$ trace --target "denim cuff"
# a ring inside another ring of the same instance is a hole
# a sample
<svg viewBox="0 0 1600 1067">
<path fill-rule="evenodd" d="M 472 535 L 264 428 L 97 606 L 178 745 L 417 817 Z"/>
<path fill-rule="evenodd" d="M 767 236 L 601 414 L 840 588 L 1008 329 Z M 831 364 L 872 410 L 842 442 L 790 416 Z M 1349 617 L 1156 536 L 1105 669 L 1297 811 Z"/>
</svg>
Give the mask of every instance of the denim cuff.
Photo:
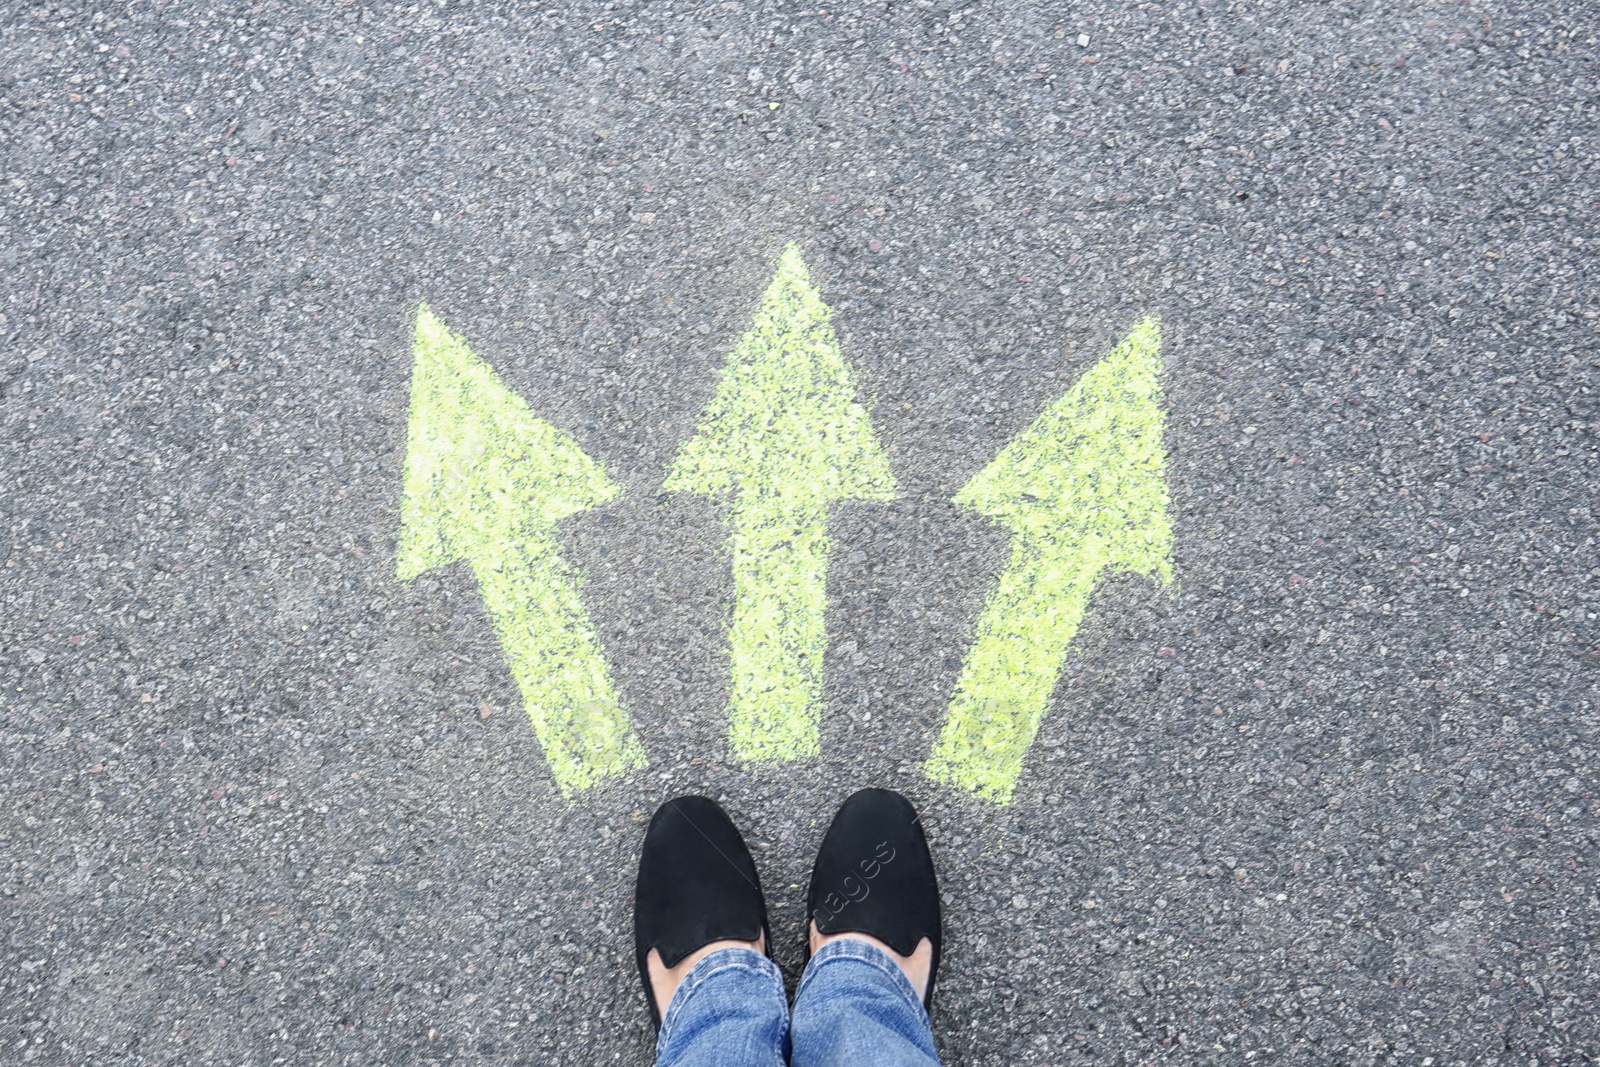
<svg viewBox="0 0 1600 1067">
<path fill-rule="evenodd" d="M 728 947 L 711 952 L 694 965 L 674 993 L 661 1026 L 662 1048 L 665 1037 L 678 1018 L 688 1010 L 687 1006 L 698 990 L 713 978 L 728 971 L 741 971 L 765 976 L 771 980 L 780 999 L 784 998 L 784 983 L 781 971 L 771 959 L 750 949 L 739 947 Z"/>
<path fill-rule="evenodd" d="M 896 961 L 884 951 L 865 941 L 850 937 L 840 937 L 825 944 L 808 962 L 796 993 L 796 1002 L 802 997 L 807 986 L 824 967 L 840 962 L 853 961 L 868 965 L 884 975 L 896 991 L 925 1023 L 932 1026 L 921 998 Z"/>
</svg>

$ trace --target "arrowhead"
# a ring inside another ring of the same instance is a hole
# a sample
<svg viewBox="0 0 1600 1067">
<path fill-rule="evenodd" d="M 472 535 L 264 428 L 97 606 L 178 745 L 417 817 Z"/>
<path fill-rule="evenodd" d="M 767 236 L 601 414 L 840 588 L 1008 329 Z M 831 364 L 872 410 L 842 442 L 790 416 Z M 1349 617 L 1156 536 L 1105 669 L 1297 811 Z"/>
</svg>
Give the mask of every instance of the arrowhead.
<svg viewBox="0 0 1600 1067">
<path fill-rule="evenodd" d="M 831 313 L 810 280 L 797 248 L 792 244 L 784 253 L 749 330 L 739 339 L 695 436 L 681 448 L 664 488 L 721 497 L 746 492 L 789 495 L 811 499 L 891 499 L 896 489 L 885 452 L 872 429 L 865 408 L 856 401 L 853 377 L 841 354 L 831 326 Z"/>
<path fill-rule="evenodd" d="M 1171 580 L 1171 535 L 1165 479 L 1164 422 L 1159 381 L 1161 369 L 1159 322 L 1152 317 L 1141 322 L 1115 350 L 1090 370 L 958 493 L 954 501 L 998 520 L 1040 547 L 1098 556 L 1103 566 Z"/>
<path fill-rule="evenodd" d="M 524 401 L 503 384 L 493 370 L 424 306 L 418 309 L 402 506 L 402 532 L 397 554 L 397 576 L 406 580 L 440 565 L 501 551 L 506 539 L 543 532 L 563 518 L 613 498 L 622 489 L 564 433 L 533 415 Z"/>
</svg>

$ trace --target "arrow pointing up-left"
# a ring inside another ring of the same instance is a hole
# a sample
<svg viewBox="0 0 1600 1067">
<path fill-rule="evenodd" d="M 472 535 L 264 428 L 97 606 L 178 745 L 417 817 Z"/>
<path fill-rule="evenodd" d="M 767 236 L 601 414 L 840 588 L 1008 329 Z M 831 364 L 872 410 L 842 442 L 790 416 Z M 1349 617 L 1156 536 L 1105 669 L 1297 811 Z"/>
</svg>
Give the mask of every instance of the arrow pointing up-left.
<svg viewBox="0 0 1600 1067">
<path fill-rule="evenodd" d="M 503 385 L 497 375 L 424 306 L 417 315 L 397 576 L 407 581 L 429 570 L 463 560 L 471 566 L 536 735 L 560 789 L 568 794 L 647 763 L 618 697 L 594 631 L 578 595 L 577 573 L 559 557 L 556 530 L 559 520 L 613 499 L 622 489 L 565 434 L 532 414 L 523 400 Z"/>
</svg>

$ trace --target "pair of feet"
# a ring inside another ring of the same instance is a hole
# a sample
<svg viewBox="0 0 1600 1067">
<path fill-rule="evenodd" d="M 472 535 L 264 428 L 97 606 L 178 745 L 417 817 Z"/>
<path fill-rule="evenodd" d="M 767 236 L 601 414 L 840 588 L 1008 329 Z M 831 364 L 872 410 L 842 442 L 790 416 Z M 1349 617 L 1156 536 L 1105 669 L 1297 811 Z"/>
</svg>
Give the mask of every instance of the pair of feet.
<svg viewBox="0 0 1600 1067">
<path fill-rule="evenodd" d="M 677 988 L 695 964 L 717 949 L 739 947 L 768 955 L 771 941 L 759 877 L 744 841 L 724 810 L 708 797 L 685 796 L 667 802 L 656 812 L 643 842 L 635 900 L 635 958 L 656 1023 L 660 1023 Z M 855 938 L 873 945 L 894 959 L 927 1006 L 930 1002 L 942 942 L 939 895 L 930 853 L 916 811 L 905 798 L 889 790 L 865 789 L 851 796 L 838 811 L 819 850 L 807 899 L 808 956 L 836 938 Z"/>
</svg>

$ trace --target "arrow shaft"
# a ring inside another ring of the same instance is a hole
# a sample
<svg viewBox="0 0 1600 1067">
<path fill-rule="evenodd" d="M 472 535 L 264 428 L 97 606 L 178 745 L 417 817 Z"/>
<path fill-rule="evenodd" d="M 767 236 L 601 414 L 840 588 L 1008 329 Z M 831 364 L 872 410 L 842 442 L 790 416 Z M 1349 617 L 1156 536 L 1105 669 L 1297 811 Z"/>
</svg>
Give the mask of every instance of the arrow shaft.
<svg viewBox="0 0 1600 1067">
<path fill-rule="evenodd" d="M 1071 645 L 1086 610 L 1104 563 L 1019 538 L 1014 541 L 1010 559 L 977 622 L 974 641 L 964 663 L 941 735 L 926 769 L 930 777 L 956 785 L 1005 805 L 1009 801 Z"/>
<path fill-rule="evenodd" d="M 593 627 L 579 597 L 577 575 L 558 555 L 554 539 L 535 536 L 504 540 L 474 558 L 473 571 L 535 733 L 559 787 L 568 794 L 596 783 L 601 779 L 647 765 L 642 748 L 632 732 Z"/>
<path fill-rule="evenodd" d="M 729 744 L 734 758 L 752 761 L 792 760 L 820 753 L 819 726 L 825 649 L 826 576 L 831 552 L 826 503 L 746 495 L 735 508 L 732 546 L 735 599 L 730 638 L 732 665 Z"/>
</svg>

